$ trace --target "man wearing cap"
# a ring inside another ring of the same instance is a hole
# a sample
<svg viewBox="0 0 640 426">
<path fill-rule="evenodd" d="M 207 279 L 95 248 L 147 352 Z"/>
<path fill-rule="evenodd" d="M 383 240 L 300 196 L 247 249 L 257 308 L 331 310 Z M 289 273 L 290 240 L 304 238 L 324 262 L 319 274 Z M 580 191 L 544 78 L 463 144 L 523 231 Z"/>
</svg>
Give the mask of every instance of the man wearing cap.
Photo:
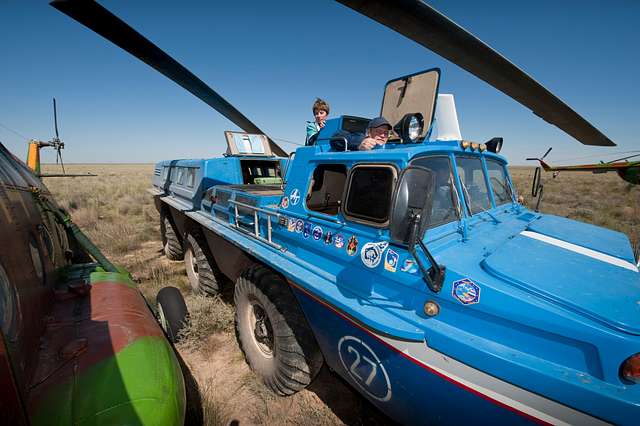
<svg viewBox="0 0 640 426">
<path fill-rule="evenodd" d="M 377 117 L 369 122 L 366 130 L 366 134 L 360 133 L 352 133 L 342 130 L 340 130 L 333 135 L 331 143 L 332 148 L 337 151 L 344 151 L 344 142 L 346 139 L 348 151 L 365 150 L 370 150 L 374 148 L 378 145 L 385 145 L 389 137 L 389 133 L 392 128 L 388 121 L 383 117 Z"/>
<path fill-rule="evenodd" d="M 385 145 L 389 137 L 389 133 L 392 128 L 388 121 L 383 117 L 377 117 L 370 121 L 367 127 L 367 135 L 358 146 L 358 150 L 370 150 L 378 145 Z"/>
</svg>

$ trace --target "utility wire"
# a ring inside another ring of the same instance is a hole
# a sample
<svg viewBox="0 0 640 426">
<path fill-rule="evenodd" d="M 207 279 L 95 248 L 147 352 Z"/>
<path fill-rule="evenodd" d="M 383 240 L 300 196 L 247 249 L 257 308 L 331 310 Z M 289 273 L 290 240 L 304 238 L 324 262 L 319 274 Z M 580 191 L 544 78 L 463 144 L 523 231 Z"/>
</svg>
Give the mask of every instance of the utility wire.
<svg viewBox="0 0 640 426">
<path fill-rule="evenodd" d="M 0 127 L 2 127 L 18 136 L 27 140 L 29 140 L 31 139 L 26 136 L 25 136 L 19 132 L 16 131 L 1 123 L 0 122 Z"/>
<path fill-rule="evenodd" d="M 271 138 L 277 141 L 279 141 L 295 145 L 300 146 L 304 146 L 306 145 L 298 142 L 295 142 L 279 138 Z"/>
</svg>

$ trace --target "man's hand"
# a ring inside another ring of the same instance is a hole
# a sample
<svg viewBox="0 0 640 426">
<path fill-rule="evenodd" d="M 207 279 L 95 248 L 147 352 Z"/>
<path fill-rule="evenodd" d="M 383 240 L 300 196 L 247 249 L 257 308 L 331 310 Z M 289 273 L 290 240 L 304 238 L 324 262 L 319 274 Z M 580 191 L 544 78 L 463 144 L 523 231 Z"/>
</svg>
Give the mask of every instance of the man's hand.
<svg viewBox="0 0 640 426">
<path fill-rule="evenodd" d="M 361 143 L 358 147 L 359 150 L 370 150 L 374 148 L 375 146 L 379 144 L 379 141 L 373 138 L 369 137 L 366 137 Z"/>
<path fill-rule="evenodd" d="M 323 128 L 325 125 L 325 120 L 321 120 L 318 124 L 320 128 Z"/>
</svg>

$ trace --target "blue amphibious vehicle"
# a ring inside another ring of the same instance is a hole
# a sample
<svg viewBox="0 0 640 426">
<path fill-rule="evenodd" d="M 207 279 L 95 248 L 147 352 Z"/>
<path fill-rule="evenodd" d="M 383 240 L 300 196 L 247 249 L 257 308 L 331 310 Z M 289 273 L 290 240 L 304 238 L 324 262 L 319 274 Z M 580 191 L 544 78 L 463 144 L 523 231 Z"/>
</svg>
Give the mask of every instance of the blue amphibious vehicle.
<svg viewBox="0 0 640 426">
<path fill-rule="evenodd" d="M 299 148 L 291 160 L 269 156 L 265 136 L 227 132 L 229 151 L 224 159 L 159 162 L 154 180 L 158 209 L 186 256 L 189 275 L 196 290 L 217 289 L 219 273 L 236 281 L 237 337 L 251 367 L 278 393 L 289 394 L 309 384 L 323 360 L 390 416 L 403 423 L 455 423 L 480 419 L 490 423 L 538 422 L 554 424 L 634 424 L 640 411 L 640 388 L 637 384 L 640 343 L 640 275 L 628 238 L 621 233 L 530 210 L 519 204 L 504 158 L 497 153 L 500 143 L 476 144 L 461 140 L 438 140 L 432 125 L 440 70 L 429 71 L 388 82 L 382 112 L 388 118 L 408 123 L 383 148 L 370 151 L 344 151 L 341 133 L 364 131 L 369 120 L 345 116 L 329 121 L 313 146 Z M 236 151 L 254 145 L 266 155 Z M 392 96 L 405 86 L 402 102 Z M 434 121 L 442 124 L 446 111 Z"/>
<path fill-rule="evenodd" d="M 366 130 L 368 119 L 346 116 L 328 121 L 313 144 L 288 155 L 234 107 L 176 61 L 97 3 L 75 0 L 56 0 L 53 5 L 161 72 L 223 114 L 247 133 L 226 132 L 228 151 L 223 158 L 167 161 L 156 164 L 153 193 L 159 213 L 167 258 L 184 258 L 189 279 L 195 291 L 215 294 L 227 279 L 234 283 L 236 337 L 249 365 L 274 392 L 286 396 L 308 386 L 324 362 L 390 417 L 402 423 L 429 424 L 463 423 L 637 424 L 640 417 L 640 272 L 628 239 L 620 233 L 527 209 L 519 203 L 497 137 L 484 145 L 461 140 L 451 96 L 438 94 L 440 74 L 437 68 L 388 82 L 380 112 L 395 128 L 386 146 L 369 151 L 349 151 L 349 139 Z M 586 145 L 610 146 L 614 143 L 541 85 L 481 41 L 419 0 L 340 0 L 344 4 L 393 29 L 470 71 Z"/>
</svg>

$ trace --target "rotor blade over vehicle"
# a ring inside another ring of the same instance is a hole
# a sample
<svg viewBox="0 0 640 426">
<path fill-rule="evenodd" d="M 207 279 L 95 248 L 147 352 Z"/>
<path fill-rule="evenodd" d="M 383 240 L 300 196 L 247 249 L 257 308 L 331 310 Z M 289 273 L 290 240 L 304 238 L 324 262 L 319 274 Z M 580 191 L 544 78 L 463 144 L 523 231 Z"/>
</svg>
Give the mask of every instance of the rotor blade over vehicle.
<svg viewBox="0 0 640 426">
<path fill-rule="evenodd" d="M 430 6 L 419 0 L 397 0 L 392 3 L 384 0 L 337 0 L 342 4 L 396 31 L 447 59 L 501 91 L 531 110 L 535 114 L 569 134 L 583 144 L 599 146 L 616 146 L 612 141 L 552 93 L 519 68 L 479 39 Z"/>
<path fill-rule="evenodd" d="M 246 132 L 264 134 L 258 127 L 227 101 L 187 69 L 127 24 L 96 2 L 92 1 L 66 0 L 56 0 L 49 3 L 54 7 L 128 52 L 155 69 L 187 90 L 216 110 Z M 279 156 L 287 156 L 286 152 L 269 137 L 269 142 L 273 153 Z"/>
</svg>

